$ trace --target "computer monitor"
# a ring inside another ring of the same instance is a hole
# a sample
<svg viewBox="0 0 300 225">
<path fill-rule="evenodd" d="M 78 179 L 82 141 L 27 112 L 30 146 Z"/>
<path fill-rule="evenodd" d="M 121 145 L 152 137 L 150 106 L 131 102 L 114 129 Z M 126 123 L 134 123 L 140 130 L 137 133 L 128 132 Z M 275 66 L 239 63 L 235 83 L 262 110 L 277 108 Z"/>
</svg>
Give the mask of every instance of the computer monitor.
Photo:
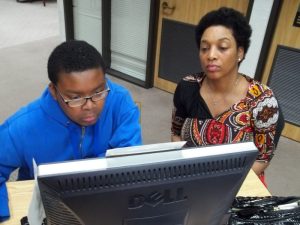
<svg viewBox="0 0 300 225">
<path fill-rule="evenodd" d="M 229 208 L 241 185 L 252 165 L 257 155 L 257 149 L 251 141 L 243 143 L 218 145 L 205 147 L 157 151 L 141 154 L 63 162 L 40 165 L 38 169 L 38 183 L 47 219 L 47 225 L 83 225 L 188 225 L 219 225 L 223 216 Z"/>
</svg>

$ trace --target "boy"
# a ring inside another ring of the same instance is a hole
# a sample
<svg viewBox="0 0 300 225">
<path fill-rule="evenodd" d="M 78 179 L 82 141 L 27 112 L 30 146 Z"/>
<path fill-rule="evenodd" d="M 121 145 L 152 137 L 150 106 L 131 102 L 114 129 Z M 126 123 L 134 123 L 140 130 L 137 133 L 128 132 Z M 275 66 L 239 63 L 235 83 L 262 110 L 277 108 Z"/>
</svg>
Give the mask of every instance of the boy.
<svg viewBox="0 0 300 225">
<path fill-rule="evenodd" d="M 139 123 L 139 112 L 128 91 L 122 87 L 112 82 L 105 77 L 105 67 L 101 55 L 94 47 L 83 41 L 68 41 L 57 46 L 51 54 L 48 61 L 48 75 L 50 83 L 40 98 L 22 108 L 3 123 L 0 128 L 0 222 L 9 217 L 8 201 L 5 183 L 12 171 L 19 167 L 18 180 L 33 179 L 32 159 L 38 164 L 43 163 L 104 156 L 107 149 L 138 145 L 142 144 L 141 135 L 141 129 Z"/>
</svg>

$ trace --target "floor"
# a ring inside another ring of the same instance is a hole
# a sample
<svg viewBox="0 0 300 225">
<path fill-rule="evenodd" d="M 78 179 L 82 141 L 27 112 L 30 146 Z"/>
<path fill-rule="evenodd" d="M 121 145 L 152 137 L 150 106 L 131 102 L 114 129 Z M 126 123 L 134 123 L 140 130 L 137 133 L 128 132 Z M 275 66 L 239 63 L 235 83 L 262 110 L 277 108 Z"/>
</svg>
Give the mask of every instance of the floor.
<svg viewBox="0 0 300 225">
<path fill-rule="evenodd" d="M 48 83 L 46 66 L 48 57 L 50 53 L 56 45 L 60 43 L 57 8 L 56 1 L 47 1 L 46 7 L 43 6 L 42 1 L 36 1 L 25 3 L 18 3 L 13 0 L 0 0 L 0 98 L 1 102 L 0 115 L 0 123 L 19 108 L 40 95 L 41 91 L 46 87 Z M 146 89 L 140 87 L 116 78 L 109 76 L 113 80 L 128 88 L 131 92 L 134 99 L 142 103 L 141 110 L 141 121 L 144 143 L 147 144 L 151 143 L 170 142 L 170 127 L 172 104 L 172 94 L 163 91 L 156 88 Z M 300 176 L 298 171 L 300 171 L 300 143 L 281 137 L 275 156 L 270 166 L 266 172 L 267 181 L 270 192 L 274 195 L 300 195 Z"/>
</svg>

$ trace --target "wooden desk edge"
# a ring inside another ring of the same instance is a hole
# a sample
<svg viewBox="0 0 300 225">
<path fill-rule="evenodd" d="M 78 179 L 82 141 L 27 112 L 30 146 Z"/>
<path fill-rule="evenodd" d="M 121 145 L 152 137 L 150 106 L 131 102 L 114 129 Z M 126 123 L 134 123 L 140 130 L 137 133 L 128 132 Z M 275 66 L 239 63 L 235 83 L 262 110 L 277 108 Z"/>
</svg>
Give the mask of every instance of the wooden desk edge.
<svg viewBox="0 0 300 225">
<path fill-rule="evenodd" d="M 27 181 L 7 182 L 7 186 L 9 199 L 9 203 L 11 218 L 0 225 L 20 225 L 20 219 L 27 215 L 28 208 L 31 200 L 34 183 L 32 179 Z M 270 196 L 271 194 L 258 178 L 255 173 L 251 170 L 248 174 L 246 178 L 237 195 L 238 196 Z"/>
</svg>

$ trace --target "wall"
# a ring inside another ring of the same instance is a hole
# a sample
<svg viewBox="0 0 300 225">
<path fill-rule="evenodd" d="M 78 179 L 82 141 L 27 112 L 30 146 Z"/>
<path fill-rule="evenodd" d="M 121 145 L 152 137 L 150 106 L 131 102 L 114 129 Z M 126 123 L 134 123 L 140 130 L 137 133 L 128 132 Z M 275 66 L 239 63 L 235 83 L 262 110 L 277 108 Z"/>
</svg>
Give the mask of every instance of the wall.
<svg viewBox="0 0 300 225">
<path fill-rule="evenodd" d="M 262 1 L 258 0 L 254 1 L 250 19 L 250 24 L 252 28 L 252 34 L 250 47 L 248 51 L 245 59 L 241 65 L 239 71 L 250 76 L 250 77 L 254 77 L 257 65 L 265 34 L 273 3 L 273 0 L 266 0 Z"/>
<path fill-rule="evenodd" d="M 65 17 L 63 4 L 63 0 L 57 0 L 57 4 L 59 20 L 59 28 L 60 38 L 62 42 L 66 40 L 65 24 L 65 20 L 64 17 Z"/>
</svg>

